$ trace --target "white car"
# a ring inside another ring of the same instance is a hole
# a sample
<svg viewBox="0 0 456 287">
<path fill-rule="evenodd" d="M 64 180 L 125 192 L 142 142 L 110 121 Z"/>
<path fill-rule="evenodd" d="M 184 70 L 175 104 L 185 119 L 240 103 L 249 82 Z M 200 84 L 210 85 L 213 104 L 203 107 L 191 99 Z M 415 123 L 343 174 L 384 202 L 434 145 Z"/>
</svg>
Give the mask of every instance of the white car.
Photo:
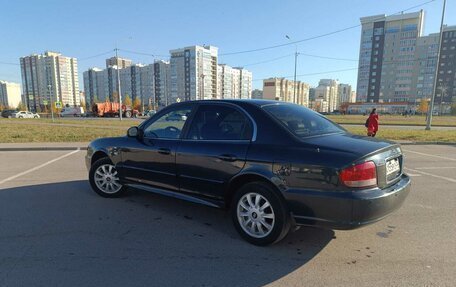
<svg viewBox="0 0 456 287">
<path fill-rule="evenodd" d="M 14 118 L 40 118 L 40 116 L 38 114 L 27 111 L 19 111 L 17 112 L 12 114 L 11 117 Z"/>
<path fill-rule="evenodd" d="M 81 117 L 84 113 L 84 109 L 81 107 L 66 107 L 61 110 L 60 115 L 62 117 Z"/>
</svg>

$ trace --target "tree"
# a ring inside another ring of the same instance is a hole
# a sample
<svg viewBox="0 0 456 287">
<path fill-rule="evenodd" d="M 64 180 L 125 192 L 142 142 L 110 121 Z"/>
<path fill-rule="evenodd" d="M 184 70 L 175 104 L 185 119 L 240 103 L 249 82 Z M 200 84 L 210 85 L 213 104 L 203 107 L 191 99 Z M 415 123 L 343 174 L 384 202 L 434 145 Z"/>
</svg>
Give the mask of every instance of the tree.
<svg viewBox="0 0 456 287">
<path fill-rule="evenodd" d="M 112 94 L 112 101 L 115 102 L 119 102 L 119 97 L 117 92 L 115 90 Z"/>
<path fill-rule="evenodd" d="M 348 102 L 344 102 L 340 104 L 340 112 L 344 113 L 344 115 L 347 111 L 349 106 L 349 103 Z"/>
<path fill-rule="evenodd" d="M 123 104 L 127 106 L 132 106 L 132 101 L 129 95 L 128 95 L 126 92 L 125 97 L 123 101 Z"/>
<path fill-rule="evenodd" d="M 419 107 L 418 108 L 419 111 L 424 114 L 428 112 L 429 104 L 429 102 L 428 101 L 423 99 L 420 103 Z"/>
<path fill-rule="evenodd" d="M 17 107 L 18 112 L 19 111 L 23 111 L 27 110 L 27 108 L 25 104 L 24 105 L 22 101 L 20 102 L 19 103 Z"/>
<path fill-rule="evenodd" d="M 1 104 L 0 105 L 0 111 L 3 111 L 5 108 L 5 106 Z"/>
<path fill-rule="evenodd" d="M 141 106 L 141 102 L 139 98 L 137 96 L 133 102 L 133 109 L 140 110 L 142 113 Z"/>
<path fill-rule="evenodd" d="M 451 106 L 451 115 L 456 115 L 456 103 L 453 103 Z"/>
</svg>

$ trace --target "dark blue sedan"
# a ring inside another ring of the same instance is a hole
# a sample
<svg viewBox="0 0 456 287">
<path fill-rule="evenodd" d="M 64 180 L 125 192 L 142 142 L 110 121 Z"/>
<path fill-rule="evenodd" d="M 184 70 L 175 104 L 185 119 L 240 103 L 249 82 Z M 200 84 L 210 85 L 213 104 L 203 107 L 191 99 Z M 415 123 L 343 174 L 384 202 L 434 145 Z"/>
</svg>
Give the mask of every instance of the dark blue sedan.
<svg viewBox="0 0 456 287">
<path fill-rule="evenodd" d="M 130 128 L 125 137 L 103 138 L 90 142 L 86 159 L 91 187 L 102 197 L 116 197 L 124 195 L 129 187 L 137 188 L 215 207 L 230 209 L 234 225 L 243 238 L 254 244 L 265 245 L 282 240 L 293 226 L 308 225 L 336 229 L 352 229 L 380 220 L 401 206 L 410 190 L 410 178 L 403 173 L 403 155 L 399 145 L 388 141 L 353 135 L 321 115 L 301 106 L 275 101 L 251 100 L 212 100 L 177 103 L 166 107 L 137 127 Z"/>
</svg>

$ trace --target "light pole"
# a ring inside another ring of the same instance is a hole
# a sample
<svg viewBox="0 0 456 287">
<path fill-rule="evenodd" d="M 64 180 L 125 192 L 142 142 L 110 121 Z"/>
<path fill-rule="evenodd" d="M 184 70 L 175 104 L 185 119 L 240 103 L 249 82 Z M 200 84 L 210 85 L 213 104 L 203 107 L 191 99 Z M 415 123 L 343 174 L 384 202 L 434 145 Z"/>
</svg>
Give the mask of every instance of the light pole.
<svg viewBox="0 0 456 287">
<path fill-rule="evenodd" d="M 50 106 L 51 112 L 52 122 L 54 122 L 53 104 L 53 101 L 51 91 L 52 86 L 49 83 L 48 88 L 49 98 L 50 102 Z"/>
<path fill-rule="evenodd" d="M 443 5 L 442 13 L 441 22 L 440 28 L 439 43 L 437 51 L 437 64 L 434 77 L 433 93 L 432 94 L 431 102 L 428 114 L 426 127 L 425 130 L 431 130 L 432 118 L 435 96 L 437 88 L 437 83 L 438 71 L 440 64 L 440 51 L 442 43 L 443 33 L 443 28 L 444 18 L 445 12 L 446 0 L 444 0 Z"/>
<path fill-rule="evenodd" d="M 117 71 L 117 88 L 119 99 L 119 118 L 121 122 L 122 120 L 122 111 L 123 113 L 122 106 L 122 97 L 121 93 L 120 76 L 120 71 L 118 54 L 118 50 L 117 43 L 116 44 L 115 51 Z"/>
<path fill-rule="evenodd" d="M 297 64 L 297 60 L 298 54 L 297 50 L 297 46 L 295 43 L 295 52 L 294 71 L 294 75 L 293 92 L 293 103 L 296 103 L 296 82 Z M 291 41 L 291 38 L 287 35 L 286 34 L 286 38 Z"/>
</svg>

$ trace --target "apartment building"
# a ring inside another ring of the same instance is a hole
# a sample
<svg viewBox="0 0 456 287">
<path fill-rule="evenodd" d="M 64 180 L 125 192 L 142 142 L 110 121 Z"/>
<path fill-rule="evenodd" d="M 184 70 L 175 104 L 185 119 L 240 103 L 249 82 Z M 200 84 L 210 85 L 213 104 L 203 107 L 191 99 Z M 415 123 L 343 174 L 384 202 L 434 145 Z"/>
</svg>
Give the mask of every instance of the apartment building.
<svg viewBox="0 0 456 287">
<path fill-rule="evenodd" d="M 211 46 L 191 46 L 180 49 L 170 50 L 171 57 L 170 60 L 170 103 L 182 101 L 205 99 L 213 99 L 217 98 L 218 89 L 217 84 L 218 79 L 217 75 L 218 69 L 218 48 Z"/>
<path fill-rule="evenodd" d="M 413 74 L 417 76 L 412 79 L 414 83 L 412 88 L 411 97 L 408 101 L 417 104 L 423 100 L 430 100 L 432 96 L 435 74 L 435 70 L 437 66 L 437 58 L 439 42 L 439 33 L 434 33 L 427 36 L 423 36 L 418 38 L 416 47 L 415 60 Z"/>
<path fill-rule="evenodd" d="M 357 90 L 357 101 L 362 102 L 398 102 L 407 101 L 411 98 L 414 87 L 413 78 L 417 76 L 413 74 L 417 41 L 422 35 L 424 16 L 424 11 L 389 16 L 383 15 L 379 15 L 364 17 L 360 19 L 362 25 L 359 58 L 359 64 Z"/>
<path fill-rule="evenodd" d="M 129 96 L 133 102 L 138 98 L 142 105 L 151 106 L 155 108 L 168 105 L 169 91 L 169 63 L 164 61 L 156 61 L 152 64 L 145 65 L 141 64 L 132 64 L 124 68 L 120 68 L 119 72 L 122 98 Z M 84 89 L 86 97 L 86 105 L 89 106 L 95 102 L 106 101 L 119 101 L 117 86 L 117 66 L 110 66 L 106 69 L 92 68 L 83 73 L 84 81 Z"/>
<path fill-rule="evenodd" d="M 20 84 L 0 80 L 0 106 L 12 108 L 16 108 L 22 100 Z"/>
<path fill-rule="evenodd" d="M 126 68 L 132 65 L 132 60 L 124 58 L 118 57 L 113 57 L 106 59 L 106 68 L 107 68 L 114 66 L 122 68 L 120 69 Z"/>
<path fill-rule="evenodd" d="M 43 109 L 45 105 L 49 105 L 50 101 L 58 101 L 65 105 L 76 106 L 80 106 L 78 73 L 77 60 L 78 59 L 64 56 L 59 53 L 48 51 L 40 55 L 34 54 L 29 56 L 21 57 L 20 60 L 23 92 L 25 103 L 29 110 L 35 111 Z"/>
<path fill-rule="evenodd" d="M 337 109 L 339 108 L 340 104 L 345 103 L 353 103 L 357 100 L 352 98 L 353 93 L 352 95 L 352 86 L 348 84 L 344 84 L 342 83 L 338 85 L 338 94 L 337 99 L 338 97 L 338 102 Z"/>
<path fill-rule="evenodd" d="M 263 80 L 263 99 L 277 100 L 282 101 L 299 104 L 305 106 L 309 106 L 309 84 L 299 81 L 295 82 L 284 78 L 271 78 Z M 295 91 L 296 86 L 296 96 L 294 95 Z"/>
<path fill-rule="evenodd" d="M 449 105 L 456 102 L 456 26 L 446 26 L 443 30 L 442 43 L 441 47 L 437 78 L 436 96 L 435 101 L 439 106 L 445 105 Z"/>
<path fill-rule="evenodd" d="M 233 67 L 223 64 L 218 65 L 217 98 L 220 99 L 250 99 L 252 96 L 252 73 L 249 71 L 241 67 Z"/>
<path fill-rule="evenodd" d="M 170 63 L 166 61 L 160 60 L 154 62 L 154 98 L 159 107 L 163 107 L 168 105 L 170 101 Z"/>
</svg>

